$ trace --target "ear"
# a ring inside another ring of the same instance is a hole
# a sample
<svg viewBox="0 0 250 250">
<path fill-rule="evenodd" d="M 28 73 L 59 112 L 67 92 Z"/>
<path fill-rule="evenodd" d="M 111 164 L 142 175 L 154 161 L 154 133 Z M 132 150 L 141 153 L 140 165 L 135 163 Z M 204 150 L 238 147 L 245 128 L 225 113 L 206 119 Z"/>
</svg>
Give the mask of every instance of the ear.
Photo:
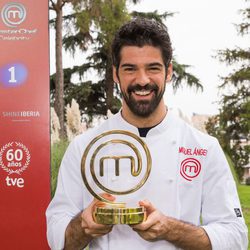
<svg viewBox="0 0 250 250">
<path fill-rule="evenodd" d="M 171 81 L 173 72 L 173 67 L 172 63 L 169 63 L 168 70 L 167 68 L 166 82 L 167 82 Z"/>
<path fill-rule="evenodd" d="M 117 75 L 117 71 L 115 66 L 113 66 L 113 81 L 118 84 L 119 84 L 119 79 Z"/>
</svg>

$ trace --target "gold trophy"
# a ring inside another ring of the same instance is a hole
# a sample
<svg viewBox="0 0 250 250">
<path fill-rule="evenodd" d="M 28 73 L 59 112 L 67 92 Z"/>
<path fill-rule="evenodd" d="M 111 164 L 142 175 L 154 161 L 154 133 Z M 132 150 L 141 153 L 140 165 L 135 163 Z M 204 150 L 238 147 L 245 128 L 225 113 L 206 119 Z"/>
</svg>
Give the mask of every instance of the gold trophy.
<svg viewBox="0 0 250 250">
<path fill-rule="evenodd" d="M 103 224 L 137 224 L 143 222 L 145 219 L 145 211 L 144 207 L 132 206 L 127 207 L 127 203 L 123 201 L 112 202 L 99 195 L 103 191 L 117 197 L 127 196 L 128 201 L 130 195 L 138 190 L 144 185 L 148 178 L 151 170 L 152 161 L 148 147 L 142 139 L 136 135 L 128 131 L 122 130 L 112 130 L 103 133 L 94 138 L 87 146 L 82 157 L 81 166 L 81 172 L 84 183 L 89 192 L 97 199 L 102 202 L 103 206 L 96 207 L 93 216 L 96 223 Z M 120 170 L 122 167 L 124 176 L 120 176 Z"/>
</svg>

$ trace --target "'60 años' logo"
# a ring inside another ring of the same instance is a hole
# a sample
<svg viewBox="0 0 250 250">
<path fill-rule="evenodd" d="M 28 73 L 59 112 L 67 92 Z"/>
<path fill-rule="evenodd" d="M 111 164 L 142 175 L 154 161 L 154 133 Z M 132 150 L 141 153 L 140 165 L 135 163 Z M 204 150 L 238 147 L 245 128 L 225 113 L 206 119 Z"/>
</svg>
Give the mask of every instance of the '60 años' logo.
<svg viewBox="0 0 250 250">
<path fill-rule="evenodd" d="M 20 175 L 22 172 L 26 170 L 30 163 L 30 159 L 31 159 L 30 153 L 27 147 L 23 144 L 19 142 L 10 142 L 6 144 L 0 149 L 0 167 L 10 175 L 15 173 Z"/>
</svg>

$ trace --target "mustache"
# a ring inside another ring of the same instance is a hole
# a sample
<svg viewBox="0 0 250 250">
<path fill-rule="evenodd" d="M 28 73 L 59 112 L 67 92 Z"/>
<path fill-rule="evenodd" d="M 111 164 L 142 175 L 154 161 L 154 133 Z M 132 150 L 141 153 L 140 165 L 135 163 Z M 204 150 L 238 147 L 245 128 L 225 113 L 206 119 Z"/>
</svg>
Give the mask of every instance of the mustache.
<svg viewBox="0 0 250 250">
<path fill-rule="evenodd" d="M 147 84 L 143 86 L 139 84 L 135 84 L 128 87 L 127 89 L 128 93 L 130 93 L 134 91 L 143 91 L 141 90 L 150 91 L 158 91 L 159 89 L 159 87 L 154 83 L 150 84 Z"/>
</svg>

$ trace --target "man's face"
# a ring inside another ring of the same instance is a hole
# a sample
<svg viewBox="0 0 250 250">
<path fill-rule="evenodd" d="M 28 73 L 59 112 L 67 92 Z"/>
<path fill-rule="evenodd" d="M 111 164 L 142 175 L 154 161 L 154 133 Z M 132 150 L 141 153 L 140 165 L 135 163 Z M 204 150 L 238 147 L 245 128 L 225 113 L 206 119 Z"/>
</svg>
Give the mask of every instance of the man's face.
<svg viewBox="0 0 250 250">
<path fill-rule="evenodd" d="M 114 72 L 114 80 L 119 83 L 125 103 L 122 108 L 128 108 L 136 115 L 142 117 L 148 117 L 155 111 L 160 103 L 164 104 L 162 99 L 165 90 L 166 82 L 171 76 L 171 70 L 166 71 L 163 61 L 161 52 L 159 48 L 147 45 L 142 47 L 132 46 L 126 46 L 122 48 L 120 65 L 117 74 Z"/>
</svg>

